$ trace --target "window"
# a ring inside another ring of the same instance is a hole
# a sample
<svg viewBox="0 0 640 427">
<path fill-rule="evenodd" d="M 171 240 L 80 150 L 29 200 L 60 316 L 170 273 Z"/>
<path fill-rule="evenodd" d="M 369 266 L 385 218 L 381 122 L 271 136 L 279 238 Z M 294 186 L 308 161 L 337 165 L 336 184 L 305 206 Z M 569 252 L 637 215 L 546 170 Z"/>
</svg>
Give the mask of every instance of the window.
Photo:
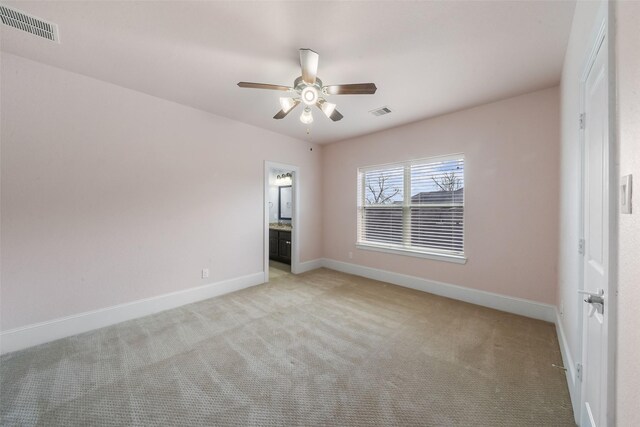
<svg viewBox="0 0 640 427">
<path fill-rule="evenodd" d="M 378 250 L 464 262 L 464 157 L 460 155 L 417 160 L 387 165 L 367 167 L 358 169 L 358 227 L 357 247 Z"/>
</svg>

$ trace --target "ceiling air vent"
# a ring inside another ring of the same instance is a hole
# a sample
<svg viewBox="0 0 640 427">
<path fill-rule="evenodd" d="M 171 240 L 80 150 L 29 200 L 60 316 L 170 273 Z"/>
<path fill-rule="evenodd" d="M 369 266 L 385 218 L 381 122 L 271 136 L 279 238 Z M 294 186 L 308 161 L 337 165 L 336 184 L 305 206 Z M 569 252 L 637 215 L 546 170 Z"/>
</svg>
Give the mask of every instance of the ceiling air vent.
<svg viewBox="0 0 640 427">
<path fill-rule="evenodd" d="M 2 23 L 20 30 L 28 32 L 37 36 L 45 38 L 59 43 L 58 29 L 57 25 L 26 14 L 3 5 L 0 5 L 0 18 Z"/>
<path fill-rule="evenodd" d="M 391 111 L 388 107 L 385 106 L 369 111 L 372 115 L 377 116 L 379 116 L 391 113 Z"/>
</svg>

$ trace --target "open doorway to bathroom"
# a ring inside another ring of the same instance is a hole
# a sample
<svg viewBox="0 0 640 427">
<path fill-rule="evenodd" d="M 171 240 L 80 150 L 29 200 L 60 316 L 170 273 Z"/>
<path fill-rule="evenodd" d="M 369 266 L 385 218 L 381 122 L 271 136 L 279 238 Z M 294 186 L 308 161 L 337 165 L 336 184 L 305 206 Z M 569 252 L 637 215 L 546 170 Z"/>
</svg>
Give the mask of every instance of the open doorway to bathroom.
<svg viewBox="0 0 640 427">
<path fill-rule="evenodd" d="M 265 282 L 277 279 L 292 273 L 296 273 L 299 253 L 298 246 L 297 209 L 299 172 L 296 166 L 272 162 L 265 162 L 265 257 L 264 264 Z"/>
</svg>

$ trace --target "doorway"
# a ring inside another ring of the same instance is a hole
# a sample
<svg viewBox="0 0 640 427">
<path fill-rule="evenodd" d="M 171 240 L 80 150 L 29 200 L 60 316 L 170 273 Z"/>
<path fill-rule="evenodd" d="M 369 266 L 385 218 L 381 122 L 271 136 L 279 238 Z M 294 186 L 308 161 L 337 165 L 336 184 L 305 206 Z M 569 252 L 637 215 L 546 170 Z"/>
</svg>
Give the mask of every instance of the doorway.
<svg viewBox="0 0 640 427">
<path fill-rule="evenodd" d="M 266 161 L 264 169 L 264 283 L 298 271 L 299 255 L 298 203 L 299 197 L 299 167 L 276 162 Z"/>
</svg>

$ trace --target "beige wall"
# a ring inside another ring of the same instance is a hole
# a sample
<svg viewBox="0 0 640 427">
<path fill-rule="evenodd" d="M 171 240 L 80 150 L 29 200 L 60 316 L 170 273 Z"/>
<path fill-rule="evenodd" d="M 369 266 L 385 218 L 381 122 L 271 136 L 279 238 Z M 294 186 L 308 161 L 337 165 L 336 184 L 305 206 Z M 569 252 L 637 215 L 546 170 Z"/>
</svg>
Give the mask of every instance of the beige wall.
<svg viewBox="0 0 640 427">
<path fill-rule="evenodd" d="M 638 31 L 640 20 L 640 2 L 622 1 L 616 3 L 616 53 L 618 113 L 620 176 L 632 174 L 635 183 L 633 214 L 619 216 L 618 338 L 617 365 L 617 426 L 640 426 L 640 312 L 638 305 L 640 298 L 640 35 Z"/>
<path fill-rule="evenodd" d="M 559 128 L 559 92 L 557 87 L 532 93 L 330 145 L 324 148 L 324 254 L 327 258 L 540 302 L 555 304 L 556 290 Z M 465 154 L 465 251 L 468 258 L 466 265 L 356 249 L 356 175 L 358 167 L 461 152 Z M 348 252 L 353 252 L 353 260 L 348 257 Z"/>
<path fill-rule="evenodd" d="M 299 166 L 301 177 L 301 262 L 321 257 L 320 197 L 321 147 L 99 81 L 7 54 L 2 54 L 1 262 L 1 326 L 4 330 L 263 271 L 263 202 L 264 160 L 271 160 Z M 211 270 L 210 279 L 201 279 L 202 267 Z"/>
</svg>

